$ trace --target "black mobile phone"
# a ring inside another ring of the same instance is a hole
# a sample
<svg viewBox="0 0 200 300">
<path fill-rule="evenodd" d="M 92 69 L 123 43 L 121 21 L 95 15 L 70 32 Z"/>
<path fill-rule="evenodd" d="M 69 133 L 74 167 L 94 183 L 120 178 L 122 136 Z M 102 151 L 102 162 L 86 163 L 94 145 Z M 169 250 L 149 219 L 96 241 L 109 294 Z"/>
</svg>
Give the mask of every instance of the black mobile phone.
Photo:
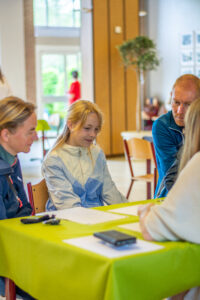
<svg viewBox="0 0 200 300">
<path fill-rule="evenodd" d="M 20 219 L 20 221 L 24 224 L 30 224 L 39 223 L 47 220 L 54 219 L 55 217 L 55 215 L 50 216 L 48 215 L 43 215 L 39 217 L 38 216 L 34 216 L 26 218 Z"/>
<path fill-rule="evenodd" d="M 42 222 L 42 223 L 49 225 L 59 225 L 60 223 L 60 219 L 50 219 Z"/>
<path fill-rule="evenodd" d="M 115 246 L 121 246 L 136 243 L 136 237 L 131 235 L 126 234 L 116 230 L 110 230 L 106 231 L 98 232 L 94 233 L 94 236 L 103 240 L 104 241 L 109 243 Z"/>
</svg>

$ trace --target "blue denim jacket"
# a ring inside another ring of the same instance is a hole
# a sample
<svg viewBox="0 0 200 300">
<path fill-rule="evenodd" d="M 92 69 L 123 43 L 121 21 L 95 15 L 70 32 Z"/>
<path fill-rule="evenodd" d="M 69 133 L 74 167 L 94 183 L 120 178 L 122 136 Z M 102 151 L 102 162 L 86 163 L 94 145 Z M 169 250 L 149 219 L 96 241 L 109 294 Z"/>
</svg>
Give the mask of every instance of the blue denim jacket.
<svg viewBox="0 0 200 300">
<path fill-rule="evenodd" d="M 155 149 L 157 164 L 158 171 L 159 175 L 158 182 L 156 189 L 155 194 L 156 195 L 162 181 L 162 180 L 171 166 L 172 166 L 176 159 L 177 153 L 180 148 L 183 144 L 184 140 L 184 136 L 182 132 L 183 127 L 178 126 L 175 122 L 171 111 L 167 112 L 169 113 L 163 115 L 154 122 L 152 130 L 153 140 Z M 165 197 L 168 193 L 167 189 L 158 197 Z"/>
</svg>

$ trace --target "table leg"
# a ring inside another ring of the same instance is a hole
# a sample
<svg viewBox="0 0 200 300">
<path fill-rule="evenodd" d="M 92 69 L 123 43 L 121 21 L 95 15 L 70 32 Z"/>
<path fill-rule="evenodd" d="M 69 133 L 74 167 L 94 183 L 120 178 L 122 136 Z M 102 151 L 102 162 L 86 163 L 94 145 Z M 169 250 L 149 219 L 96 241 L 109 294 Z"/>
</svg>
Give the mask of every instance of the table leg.
<svg viewBox="0 0 200 300">
<path fill-rule="evenodd" d="M 11 280 L 9 278 L 5 278 L 5 292 L 6 300 L 16 300 L 16 296 L 15 283 Z"/>
</svg>

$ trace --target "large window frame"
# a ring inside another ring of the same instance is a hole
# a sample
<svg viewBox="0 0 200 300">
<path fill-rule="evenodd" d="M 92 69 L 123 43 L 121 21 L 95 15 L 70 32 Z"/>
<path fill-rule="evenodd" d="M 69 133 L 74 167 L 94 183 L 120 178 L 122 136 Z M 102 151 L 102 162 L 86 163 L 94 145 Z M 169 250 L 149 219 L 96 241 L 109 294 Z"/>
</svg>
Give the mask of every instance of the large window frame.
<svg viewBox="0 0 200 300">
<path fill-rule="evenodd" d="M 72 19 L 72 23 L 71 26 L 55 25 L 57 24 L 53 25 L 50 21 L 50 16 L 52 12 L 52 8 L 51 5 L 50 0 L 44 0 L 43 3 L 45 17 L 44 15 L 44 24 L 42 25 L 35 24 L 35 27 L 39 29 L 42 27 L 50 28 L 55 27 L 59 27 L 68 28 L 66 27 L 73 28 L 80 28 L 81 22 L 81 20 L 80 19 L 78 24 L 76 18 L 77 13 L 79 13 L 79 17 L 81 18 L 81 8 L 78 9 L 76 7 L 76 2 L 80 1 L 79 2 L 81 7 L 81 0 L 71 0 L 63 6 L 62 5 L 58 8 L 62 7 L 62 9 L 66 8 L 67 4 L 71 1 L 72 6 L 71 15 Z M 34 23 L 37 23 L 36 19 L 35 12 L 37 8 L 37 1 L 41 4 L 41 0 L 35 0 L 34 0 Z M 53 10 L 55 13 L 56 9 L 56 4 Z M 42 11 L 42 7 L 41 6 L 40 12 Z M 61 15 L 58 17 L 62 17 L 62 13 Z M 67 15 L 67 11 L 66 13 L 65 17 Z M 53 13 L 54 17 L 55 19 L 55 15 Z"/>
<path fill-rule="evenodd" d="M 67 94 L 62 96 L 45 96 L 43 95 L 42 76 L 42 56 L 48 54 L 56 54 L 63 55 L 64 57 L 64 70 L 66 70 L 66 56 L 69 55 L 80 54 L 80 47 L 78 46 L 47 46 L 37 45 L 36 48 L 36 62 L 37 82 L 37 100 L 38 114 L 41 119 L 43 117 L 44 105 L 48 103 L 63 102 L 67 105 L 68 101 L 68 97 Z M 66 89 L 67 91 L 67 80 L 65 77 L 65 81 Z"/>
</svg>

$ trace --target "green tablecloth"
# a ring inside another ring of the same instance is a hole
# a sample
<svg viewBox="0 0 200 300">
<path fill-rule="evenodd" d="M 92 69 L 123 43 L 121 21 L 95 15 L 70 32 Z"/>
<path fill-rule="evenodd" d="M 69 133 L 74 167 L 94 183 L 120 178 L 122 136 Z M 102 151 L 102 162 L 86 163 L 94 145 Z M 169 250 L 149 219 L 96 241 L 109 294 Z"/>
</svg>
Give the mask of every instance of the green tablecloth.
<svg viewBox="0 0 200 300">
<path fill-rule="evenodd" d="M 166 246 L 158 251 L 111 259 L 102 256 L 70 245 L 63 242 L 64 239 L 89 235 L 96 231 L 113 228 L 117 230 L 117 225 L 130 222 L 137 221 L 137 217 L 131 216 L 126 219 L 95 225 L 83 225 L 63 220 L 59 226 L 53 226 L 41 224 L 23 225 L 19 219 L 13 219 L 0 221 L 0 275 L 10 278 L 20 287 L 38 299 L 51 300 L 63 300 L 67 299 L 74 300 L 127 300 L 132 299 L 137 300 L 159 300 L 192 287 L 200 285 L 200 246 L 194 244 L 183 242 L 174 242 L 158 243 Z M 127 205 L 126 204 L 100 208 L 102 211 Z M 134 234 L 141 239 L 139 232 Z M 128 233 L 134 233 L 127 230 L 121 230 Z"/>
</svg>

